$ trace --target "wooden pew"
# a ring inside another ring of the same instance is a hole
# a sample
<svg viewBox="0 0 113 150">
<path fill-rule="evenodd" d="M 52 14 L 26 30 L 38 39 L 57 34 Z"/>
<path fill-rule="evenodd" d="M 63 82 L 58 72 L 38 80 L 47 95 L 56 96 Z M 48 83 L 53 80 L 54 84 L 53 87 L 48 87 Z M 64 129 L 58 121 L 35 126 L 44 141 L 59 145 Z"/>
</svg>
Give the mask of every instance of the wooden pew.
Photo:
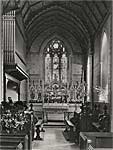
<svg viewBox="0 0 113 150">
<path fill-rule="evenodd" d="M 22 140 L 16 139 L 17 140 L 12 139 L 14 140 L 10 139 L 1 139 L 0 144 L 0 149 L 3 150 L 10 150 L 8 149 L 15 150 L 25 150 L 23 149 L 23 145 L 21 141 Z"/>
<path fill-rule="evenodd" d="M 8 145 L 0 145 L 0 150 L 24 150 L 22 148 L 22 144 L 20 143 L 19 145 L 15 145 L 11 146 L 12 145 L 8 146 L 10 145 L 6 146 Z"/>
<path fill-rule="evenodd" d="M 113 133 L 107 132 L 80 132 L 80 138 L 79 142 L 80 150 L 85 150 L 90 149 L 88 150 L 99 149 L 103 149 L 101 148 L 106 149 L 111 149 L 113 150 Z"/>
<path fill-rule="evenodd" d="M 87 144 L 88 139 L 87 139 L 86 135 L 82 132 L 80 132 L 79 137 L 79 144 L 80 150 L 86 150 Z"/>
<path fill-rule="evenodd" d="M 29 147 L 29 142 L 28 135 L 24 134 L 19 134 L 19 133 L 15 135 L 16 134 L 12 134 L 2 133 L 1 135 L 0 133 L 0 138 L 2 142 L 2 144 L 5 140 L 8 144 L 10 142 L 11 144 L 12 141 L 17 142 L 17 141 L 21 141 L 22 145 L 24 150 L 28 150 L 29 149 L 28 145 Z M 13 146 L 13 143 L 12 144 Z"/>
<path fill-rule="evenodd" d="M 75 142 L 76 135 L 75 130 L 75 126 L 70 120 L 66 119 L 65 122 L 66 127 L 65 132 L 67 132 L 69 140 L 70 141 Z"/>
</svg>

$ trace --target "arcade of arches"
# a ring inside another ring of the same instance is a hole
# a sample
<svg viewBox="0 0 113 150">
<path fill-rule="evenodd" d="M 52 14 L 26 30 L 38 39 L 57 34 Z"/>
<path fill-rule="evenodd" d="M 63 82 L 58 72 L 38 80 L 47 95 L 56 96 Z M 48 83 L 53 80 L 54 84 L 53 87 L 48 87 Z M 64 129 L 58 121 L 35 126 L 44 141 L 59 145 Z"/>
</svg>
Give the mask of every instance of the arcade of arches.
<svg viewBox="0 0 113 150">
<path fill-rule="evenodd" d="M 0 3 L 1 24 L 0 29 L 1 33 L 0 50 L 0 93 L 1 117 L 2 123 L 0 126 L 4 134 L 16 133 L 15 124 L 18 126 L 18 133 L 22 129 L 26 130 L 21 123 L 28 119 L 26 114 L 30 114 L 32 117 L 31 109 L 33 109 L 35 116 L 42 121 L 41 126 L 49 126 L 50 122 L 54 124 L 61 123 L 68 131 L 69 140 L 80 144 L 80 133 L 85 132 L 94 132 L 96 133 L 101 131 L 103 133 L 107 131 L 113 141 L 113 96 L 112 92 L 113 88 L 112 84 L 113 80 L 113 65 L 112 61 L 113 49 L 112 36 L 113 38 L 112 25 L 113 2 L 105 0 L 93 0 L 89 1 L 79 0 L 63 0 L 65 1 L 57 0 L 44 1 L 34 0 L 2 0 Z M 76 111 L 79 116 L 79 127 L 76 126 L 76 131 L 73 130 L 74 123 L 70 120 Z M 12 128 L 7 126 L 9 118 L 15 122 Z M 28 145 L 29 149 L 33 149 L 29 145 Z M 22 119 L 21 113 L 24 115 Z M 3 141 L 7 141 L 4 137 Z M 21 127 L 21 129 L 19 128 L 18 123 Z M 80 146 L 80 149 L 85 148 Z M 20 117 L 20 120 L 16 119 Z M 33 135 L 33 129 L 31 135 Z"/>
</svg>

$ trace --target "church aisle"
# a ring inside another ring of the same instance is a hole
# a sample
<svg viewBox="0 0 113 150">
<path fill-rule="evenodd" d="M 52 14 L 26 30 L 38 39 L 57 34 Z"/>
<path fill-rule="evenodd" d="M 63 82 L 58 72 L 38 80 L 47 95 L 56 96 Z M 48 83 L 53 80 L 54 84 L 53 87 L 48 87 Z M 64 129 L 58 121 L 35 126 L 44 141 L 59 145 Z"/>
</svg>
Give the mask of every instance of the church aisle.
<svg viewBox="0 0 113 150">
<path fill-rule="evenodd" d="M 32 150 L 52 150 L 50 149 L 55 150 L 79 150 L 79 148 L 75 143 L 71 143 L 68 141 L 66 141 L 62 133 L 62 130 L 63 132 L 64 128 L 58 128 L 54 127 L 50 128 L 49 127 L 45 129 L 47 131 L 45 132 L 41 132 L 41 138 L 43 138 L 43 140 L 42 141 L 36 140 L 33 141 L 32 146 Z"/>
</svg>

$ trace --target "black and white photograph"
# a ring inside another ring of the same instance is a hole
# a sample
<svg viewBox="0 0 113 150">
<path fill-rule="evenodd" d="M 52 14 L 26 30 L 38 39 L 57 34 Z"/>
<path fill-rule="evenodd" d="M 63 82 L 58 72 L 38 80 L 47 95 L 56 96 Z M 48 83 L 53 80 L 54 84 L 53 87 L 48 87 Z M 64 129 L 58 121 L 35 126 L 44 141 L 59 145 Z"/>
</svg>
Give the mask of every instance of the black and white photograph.
<svg viewBox="0 0 113 150">
<path fill-rule="evenodd" d="M 0 150 L 113 150 L 113 1 L 111 0 L 0 0 Z"/>
</svg>

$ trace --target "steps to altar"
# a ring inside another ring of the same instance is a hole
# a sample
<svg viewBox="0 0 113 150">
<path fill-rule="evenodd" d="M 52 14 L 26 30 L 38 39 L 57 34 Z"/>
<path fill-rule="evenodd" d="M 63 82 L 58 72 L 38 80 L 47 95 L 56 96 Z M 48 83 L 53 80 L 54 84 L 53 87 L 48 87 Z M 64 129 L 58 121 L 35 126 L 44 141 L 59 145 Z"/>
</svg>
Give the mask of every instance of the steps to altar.
<svg viewBox="0 0 113 150">
<path fill-rule="evenodd" d="M 60 121 L 49 121 L 46 123 L 44 123 L 44 128 L 52 127 L 65 128 L 65 125 L 63 121 L 62 122 Z"/>
</svg>

